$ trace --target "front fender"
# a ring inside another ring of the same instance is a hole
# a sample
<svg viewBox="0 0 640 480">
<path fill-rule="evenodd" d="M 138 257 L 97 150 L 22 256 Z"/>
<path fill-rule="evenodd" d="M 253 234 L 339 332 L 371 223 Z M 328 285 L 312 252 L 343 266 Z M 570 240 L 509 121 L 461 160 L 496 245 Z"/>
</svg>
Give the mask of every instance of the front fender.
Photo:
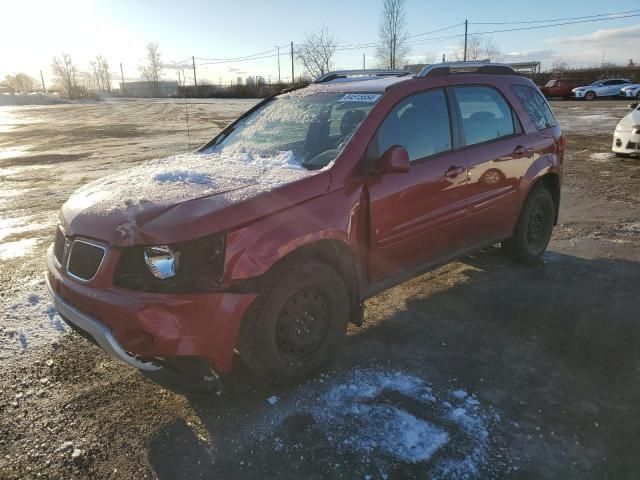
<svg viewBox="0 0 640 480">
<path fill-rule="evenodd" d="M 310 201 L 262 219 L 228 234 L 225 264 L 225 284 L 232 284 L 237 281 L 260 276 L 267 272 L 275 263 L 299 248 L 324 240 L 337 240 L 352 248 L 356 247 L 364 233 L 364 211 L 361 207 L 362 201 L 362 185 L 350 190 L 342 189 L 328 193 Z"/>
</svg>

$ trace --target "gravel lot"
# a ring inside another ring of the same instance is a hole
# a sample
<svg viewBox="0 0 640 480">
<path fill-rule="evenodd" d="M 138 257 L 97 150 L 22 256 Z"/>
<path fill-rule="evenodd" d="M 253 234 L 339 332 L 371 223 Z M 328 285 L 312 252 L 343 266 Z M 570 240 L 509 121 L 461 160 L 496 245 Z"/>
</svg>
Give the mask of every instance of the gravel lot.
<svg viewBox="0 0 640 480">
<path fill-rule="evenodd" d="M 93 179 L 155 157 L 176 154 L 205 141 L 252 104 L 252 100 L 193 101 L 189 106 L 190 141 L 186 133 L 184 101 L 121 100 L 89 104 L 0 108 L 0 479 L 45 478 L 287 478 L 296 479 L 373 478 L 635 478 L 640 468 L 637 446 L 640 442 L 640 296 L 640 159 L 617 159 L 610 153 L 611 135 L 618 120 L 629 111 L 625 102 L 554 102 L 552 106 L 569 139 L 560 221 L 543 265 L 530 268 L 508 262 L 497 248 L 479 252 L 378 295 L 367 302 L 365 326 L 351 329 L 345 347 L 330 371 L 296 388 L 278 391 L 252 378 L 240 364 L 219 395 L 181 394 L 112 359 L 64 326 L 49 303 L 42 279 L 44 251 L 50 242 L 61 204 L 74 189 Z"/>
</svg>

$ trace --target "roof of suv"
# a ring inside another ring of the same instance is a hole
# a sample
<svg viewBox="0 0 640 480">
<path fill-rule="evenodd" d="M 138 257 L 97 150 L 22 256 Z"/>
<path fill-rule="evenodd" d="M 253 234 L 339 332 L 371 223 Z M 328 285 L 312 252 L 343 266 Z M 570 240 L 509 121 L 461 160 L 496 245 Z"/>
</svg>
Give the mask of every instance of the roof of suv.
<svg viewBox="0 0 640 480">
<path fill-rule="evenodd" d="M 338 78 L 325 83 L 316 83 L 312 84 L 307 88 L 313 91 L 322 92 L 384 92 L 389 86 L 416 78 L 408 74 L 403 76 L 366 76 L 358 77 Z"/>
<path fill-rule="evenodd" d="M 413 75 L 410 71 L 402 70 L 377 69 L 373 70 L 347 70 L 325 73 L 304 90 L 314 92 L 385 92 L 390 86 L 417 78 L 434 77 L 462 74 L 516 75 L 521 77 L 511 66 L 503 64 L 495 64 L 484 62 L 453 62 L 427 65 L 417 75 Z"/>
</svg>

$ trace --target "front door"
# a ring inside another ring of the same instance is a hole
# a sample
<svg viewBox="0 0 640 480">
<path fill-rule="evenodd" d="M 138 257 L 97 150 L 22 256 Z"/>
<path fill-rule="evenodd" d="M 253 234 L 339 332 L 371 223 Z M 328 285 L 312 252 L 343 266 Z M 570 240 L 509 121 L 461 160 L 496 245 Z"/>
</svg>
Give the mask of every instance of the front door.
<svg viewBox="0 0 640 480">
<path fill-rule="evenodd" d="M 459 249 L 463 243 L 463 226 L 465 214 L 465 204 L 462 191 L 466 183 L 467 169 L 463 152 L 453 150 L 450 119 L 445 91 L 441 89 L 434 89 L 409 96 L 394 107 L 384 120 L 371 145 L 379 156 L 392 145 L 401 145 L 407 149 L 411 162 L 410 172 L 373 175 L 368 183 L 371 245 L 369 266 L 371 281 L 375 283 L 388 277 L 433 261 Z"/>
</svg>

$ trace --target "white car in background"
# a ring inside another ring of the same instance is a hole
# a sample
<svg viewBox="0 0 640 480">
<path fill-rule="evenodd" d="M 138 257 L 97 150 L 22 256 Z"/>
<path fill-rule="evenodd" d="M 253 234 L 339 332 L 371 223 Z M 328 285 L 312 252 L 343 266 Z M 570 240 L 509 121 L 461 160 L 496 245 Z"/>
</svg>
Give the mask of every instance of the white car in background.
<svg viewBox="0 0 640 480">
<path fill-rule="evenodd" d="M 572 91 L 576 99 L 592 100 L 598 97 L 610 97 L 619 96 L 621 88 L 622 88 L 633 83 L 627 79 L 620 78 L 618 79 L 609 79 L 599 80 L 589 85 L 575 88 Z"/>
<path fill-rule="evenodd" d="M 640 107 L 636 102 L 634 105 L 634 110 L 627 115 L 620 121 L 616 127 L 613 140 L 612 151 L 619 157 L 624 157 L 631 154 L 640 154 Z"/>
<path fill-rule="evenodd" d="M 621 97 L 629 99 L 636 99 L 640 100 L 640 83 L 636 83 L 622 87 L 619 94 Z"/>
</svg>

